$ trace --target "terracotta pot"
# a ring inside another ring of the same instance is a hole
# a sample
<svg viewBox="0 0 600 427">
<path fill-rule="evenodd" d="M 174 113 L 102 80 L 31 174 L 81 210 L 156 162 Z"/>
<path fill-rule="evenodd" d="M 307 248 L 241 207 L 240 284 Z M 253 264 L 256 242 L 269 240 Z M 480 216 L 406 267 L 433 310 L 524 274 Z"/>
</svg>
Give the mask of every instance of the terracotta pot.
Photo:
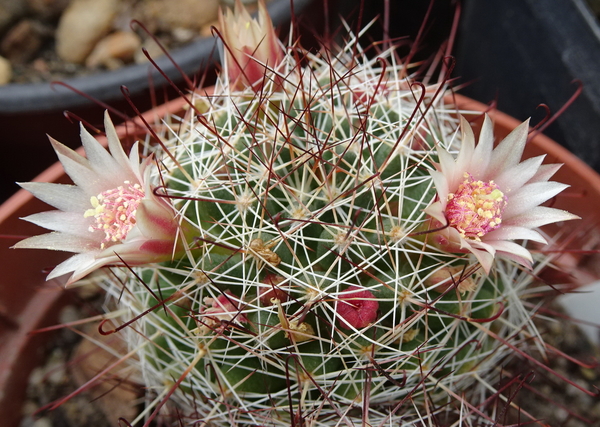
<svg viewBox="0 0 600 427">
<path fill-rule="evenodd" d="M 31 331 L 56 322 L 59 310 L 66 300 L 61 284 L 57 280 L 46 284 L 44 271 L 70 255 L 38 250 L 13 250 L 8 248 L 19 238 L 8 237 L 0 248 L 0 324 L 0 418 L 7 427 L 17 426 L 21 415 L 20 409 L 24 396 L 29 374 L 43 356 L 39 351 L 44 341 L 51 339 L 51 334 L 31 335 Z M 536 135 L 526 148 L 526 157 L 547 153 L 546 163 L 555 162 L 564 163 L 555 180 L 571 184 L 571 188 L 556 198 L 554 206 L 568 210 L 585 218 L 585 225 L 597 225 L 600 215 L 594 204 L 594 200 L 600 200 L 600 176 L 580 160 L 544 135 Z M 25 191 L 21 190 L 0 207 L 0 234 L 25 236 L 40 234 L 43 230 L 18 218 L 32 213 L 47 210 L 47 206 Z M 144 118 L 150 123 L 156 123 L 158 119 L 172 113 L 181 114 L 186 103 L 184 99 L 177 99 L 144 114 Z M 489 112 L 495 124 L 496 138 L 502 138 L 519 124 L 517 120 L 497 111 Z M 458 95 L 453 98 L 459 109 L 474 111 L 468 118 L 477 122 L 482 118 L 481 111 L 486 111 L 488 106 Z M 64 182 L 68 180 L 58 162 L 34 180 L 46 182 Z M 139 133 L 140 119 L 116 129 L 123 142 L 131 142 Z M 574 221 L 557 227 L 553 231 L 577 231 L 583 226 Z M 575 258 L 576 263 L 586 266 L 586 258 Z M 587 280 L 593 277 L 592 272 L 581 276 Z"/>
<path fill-rule="evenodd" d="M 9 248 L 19 239 L 11 236 L 26 236 L 40 233 L 40 229 L 32 224 L 27 223 L 19 218 L 45 209 L 44 204 L 22 190 L 7 201 L 0 207 L 0 233 L 2 240 L 0 247 L 0 324 L 0 418 L 6 426 L 16 426 L 21 416 L 20 408 L 27 385 L 27 380 L 31 370 L 43 357 L 42 351 L 44 342 L 51 338 L 51 334 L 32 335 L 31 331 L 56 322 L 60 309 L 66 301 L 65 294 L 57 281 L 46 283 L 44 270 L 66 258 L 67 254 L 42 251 L 17 251 Z M 60 164 L 55 164 L 36 179 L 56 183 L 64 173 Z"/>
</svg>

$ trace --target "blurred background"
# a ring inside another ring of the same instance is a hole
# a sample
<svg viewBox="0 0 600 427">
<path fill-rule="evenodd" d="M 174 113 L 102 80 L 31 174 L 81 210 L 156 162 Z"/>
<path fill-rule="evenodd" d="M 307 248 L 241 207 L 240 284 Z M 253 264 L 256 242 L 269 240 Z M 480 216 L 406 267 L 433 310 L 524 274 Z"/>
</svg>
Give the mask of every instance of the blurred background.
<svg viewBox="0 0 600 427">
<path fill-rule="evenodd" d="M 0 110 L 0 200 L 4 200 L 18 189 L 14 181 L 29 181 L 57 159 L 47 140 L 47 134 L 72 147 L 79 146 L 78 117 L 100 127 L 103 112 L 108 106 L 131 117 L 135 114 L 122 92 L 122 85 L 127 86 L 131 100 L 141 112 L 178 95 L 176 90 L 158 73 L 141 52 L 143 46 L 179 89 L 186 91 L 188 87 L 180 72 L 157 46 L 156 40 L 172 53 L 174 61 L 192 81 L 204 80 L 206 86 L 213 81 L 218 55 L 210 28 L 216 24 L 216 10 L 232 0 L 0 0 Z M 600 171 L 600 63 L 600 32 L 592 0 L 431 0 L 295 0 L 295 24 L 303 46 L 316 49 L 322 39 L 339 38 L 342 19 L 355 29 L 389 12 L 389 37 L 400 45 L 401 55 L 416 47 L 415 61 L 427 61 L 444 49 L 450 37 L 453 23 L 458 18 L 458 32 L 451 39 L 456 65 L 452 75 L 461 93 L 486 103 L 495 102 L 499 109 L 522 120 L 533 115 L 533 123 L 539 122 L 547 113 L 537 105 L 545 102 L 554 113 L 565 105 L 578 88 L 577 80 L 583 83 L 582 93 L 545 132 Z M 289 25 L 290 0 L 271 0 L 267 5 L 284 38 Z M 384 37 L 383 19 L 378 19 L 363 36 L 363 46 Z M 63 86 L 49 84 L 56 80 L 64 81 L 97 100 L 92 100 Z M 122 120 L 114 114 L 115 123 Z M 131 20 L 142 22 L 145 28 Z"/>
</svg>

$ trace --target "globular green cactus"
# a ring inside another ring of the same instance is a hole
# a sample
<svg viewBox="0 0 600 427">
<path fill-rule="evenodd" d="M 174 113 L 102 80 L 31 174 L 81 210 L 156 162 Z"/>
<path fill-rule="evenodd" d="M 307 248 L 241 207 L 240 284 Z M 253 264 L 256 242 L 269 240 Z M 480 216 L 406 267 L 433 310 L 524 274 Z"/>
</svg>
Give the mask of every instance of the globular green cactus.
<svg viewBox="0 0 600 427">
<path fill-rule="evenodd" d="M 351 53 L 357 46 L 350 44 L 336 57 L 307 55 L 300 65 L 297 51 L 287 54 L 277 70 L 266 72 L 260 89 L 234 90 L 226 80 L 219 81 L 211 94 L 192 98 L 198 111 L 169 119 L 172 130 L 165 138 L 166 154 L 155 181 L 162 184 L 154 193 L 172 202 L 189 246 L 184 256 L 167 263 L 138 267 L 103 285 L 126 313 L 128 341 L 137 351 L 137 363 L 154 404 L 169 396 L 186 420 L 200 420 L 202 425 L 415 425 L 445 414 L 448 420 L 458 419 L 462 406 L 485 396 L 486 380 L 510 349 L 495 337 L 518 340 L 520 331 L 527 331 L 529 315 L 519 300 L 531 277 L 514 261 L 498 259 L 488 275 L 469 251 L 450 250 L 433 238 L 441 227 L 425 211 L 438 197 L 432 174 L 441 160 L 439 150 L 459 151 L 462 139 L 457 111 L 443 101 L 444 85 L 413 85 L 405 67 L 394 62 L 392 50 L 373 60 Z"/>
<path fill-rule="evenodd" d="M 477 408 L 493 388 L 489 381 L 516 342 L 536 334 L 521 300 L 531 280 L 532 255 L 513 239 L 545 240 L 534 228 L 544 224 L 573 218 L 571 214 L 537 206 L 565 187 L 548 181 L 558 167 L 541 165 L 542 157 L 519 163 L 527 135 L 527 124 L 521 125 L 493 150 L 492 124 L 486 117 L 477 148 L 471 127 L 445 99 L 446 83 L 417 84 L 391 48 L 370 60 L 354 39 L 336 53 L 309 54 L 298 46 L 272 54 L 277 45 L 272 34 L 259 59 L 248 54 L 253 49 L 228 47 L 232 55 L 225 63 L 225 73 L 210 93 L 197 92 L 184 115 L 167 117 L 161 149 L 147 145 L 159 159 L 151 177 L 152 196 L 169 205 L 179 226 L 171 261 L 158 264 L 131 263 L 99 281 L 113 298 L 123 322 L 121 329 L 136 357 L 129 359 L 146 384 L 148 407 L 134 424 L 162 408 L 168 399 L 177 406 L 178 420 L 207 426 L 372 425 L 493 425 L 493 419 Z M 144 229 L 133 211 L 130 228 Z M 261 41 L 260 26 L 253 26 L 253 40 Z M 242 70 L 251 64 L 252 73 Z"/>
</svg>

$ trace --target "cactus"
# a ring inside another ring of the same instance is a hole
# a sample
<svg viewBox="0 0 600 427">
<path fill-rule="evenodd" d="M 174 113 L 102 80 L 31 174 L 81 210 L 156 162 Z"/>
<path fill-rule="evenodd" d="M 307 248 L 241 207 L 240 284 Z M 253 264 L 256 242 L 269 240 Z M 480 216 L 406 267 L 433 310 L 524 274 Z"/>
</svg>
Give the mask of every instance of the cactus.
<svg viewBox="0 0 600 427">
<path fill-rule="evenodd" d="M 303 54 L 305 65 L 299 64 L 297 50 L 286 55 L 276 70 L 267 69 L 260 87 L 233 88 L 227 79 L 219 80 L 212 94 L 191 99 L 198 113 L 169 118 L 171 132 L 164 136 L 163 164 L 154 180 L 163 184 L 154 192 L 172 202 L 189 244 L 186 255 L 167 263 L 137 267 L 101 284 L 115 297 L 129 327 L 124 329 L 131 347 L 137 349 L 139 367 L 154 404 L 170 397 L 187 419 L 206 425 L 375 425 L 414 425 L 443 415 L 449 420 L 458 419 L 462 405 L 482 400 L 488 379 L 511 350 L 496 338 L 515 342 L 535 332 L 520 299 L 532 278 L 515 260 L 498 258 L 488 275 L 480 266 L 477 257 L 436 244 L 434 220 L 424 211 L 437 199 L 432 171 L 441 160 L 439 150 L 458 152 L 462 143 L 457 112 L 443 100 L 444 85 L 413 85 L 406 67 L 395 62 L 393 50 L 381 53 L 375 61 L 356 53 L 357 45 L 352 41 L 336 56 Z"/>
</svg>

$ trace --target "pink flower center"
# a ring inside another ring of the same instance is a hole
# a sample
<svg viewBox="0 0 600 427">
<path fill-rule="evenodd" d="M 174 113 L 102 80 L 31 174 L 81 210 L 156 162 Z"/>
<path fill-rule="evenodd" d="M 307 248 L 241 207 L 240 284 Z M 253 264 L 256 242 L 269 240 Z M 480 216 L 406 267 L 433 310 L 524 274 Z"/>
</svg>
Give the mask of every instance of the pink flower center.
<svg viewBox="0 0 600 427">
<path fill-rule="evenodd" d="M 482 181 L 474 181 L 470 174 L 465 173 L 465 179 L 456 192 L 448 195 L 448 200 L 446 210 L 446 216 L 451 226 L 458 230 L 462 237 L 478 240 L 487 233 L 499 227 L 502 220 L 502 213 L 507 203 L 507 199 L 504 194 L 493 181 L 484 182 Z"/>
<path fill-rule="evenodd" d="M 102 250 L 108 244 L 124 240 L 136 223 L 135 217 L 138 206 L 145 195 L 143 190 L 139 184 L 132 184 L 128 181 L 124 181 L 124 185 L 110 190 L 105 191 L 90 199 L 92 209 L 88 209 L 84 214 L 84 217 L 94 217 L 95 223 L 89 227 L 90 232 L 98 230 L 105 232 L 105 236 L 101 244 Z"/>
</svg>

